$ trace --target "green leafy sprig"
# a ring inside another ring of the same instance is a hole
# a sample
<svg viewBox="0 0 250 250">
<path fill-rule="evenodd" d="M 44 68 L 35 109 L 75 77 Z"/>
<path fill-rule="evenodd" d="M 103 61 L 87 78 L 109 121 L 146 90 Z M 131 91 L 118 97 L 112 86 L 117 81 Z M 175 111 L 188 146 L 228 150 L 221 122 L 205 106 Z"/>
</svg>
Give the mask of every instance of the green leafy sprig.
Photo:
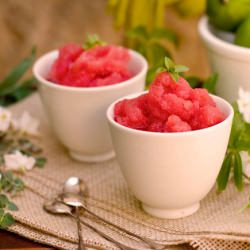
<svg viewBox="0 0 250 250">
<path fill-rule="evenodd" d="M 17 195 L 16 194 L 24 189 L 24 185 L 23 181 L 19 178 L 18 177 L 14 177 L 12 172 L 10 171 L 4 172 L 0 170 L 0 229 L 4 229 L 12 225 L 15 221 L 12 215 L 7 211 L 17 211 L 18 209 L 16 205 L 11 201 L 9 199 L 6 194 L 13 196 Z"/>
<path fill-rule="evenodd" d="M 237 103 L 233 103 L 234 113 L 234 117 L 230 137 L 227 152 L 221 169 L 217 179 L 217 187 L 219 192 L 220 192 L 226 189 L 230 176 L 232 173 L 235 185 L 240 192 L 243 188 L 243 180 L 248 178 L 243 172 L 242 160 L 240 154 L 241 151 L 246 151 L 250 154 L 250 125 L 244 121 L 243 115 L 239 112 Z"/>
<path fill-rule="evenodd" d="M 180 74 L 181 73 L 185 72 L 189 70 L 189 68 L 183 65 L 175 65 L 173 61 L 170 58 L 166 57 L 165 57 L 164 62 L 164 67 L 161 67 L 157 70 L 159 74 L 159 72 L 163 72 L 165 71 L 169 72 L 173 79 L 177 82 L 179 80 Z"/>
<path fill-rule="evenodd" d="M 36 161 L 35 164 L 36 167 L 41 168 L 46 164 L 47 160 L 45 157 L 41 156 L 42 150 L 39 146 L 35 145 L 31 140 L 26 137 L 18 137 L 18 134 L 13 133 L 13 135 L 10 131 L 3 135 L 0 139 L 0 228 L 5 228 L 9 226 L 14 223 L 14 219 L 10 213 L 5 210 L 17 211 L 13 209 L 15 204 L 9 200 L 7 196 L 14 197 L 18 193 L 24 190 L 25 186 L 21 178 L 14 175 L 13 171 L 7 171 L 1 166 L 4 166 L 4 155 L 7 154 L 14 153 L 17 149 L 23 154 L 34 157 Z"/>
<path fill-rule="evenodd" d="M 36 80 L 32 77 L 28 79 L 22 80 L 23 77 L 32 65 L 34 61 L 36 53 L 36 50 L 34 46 L 31 51 L 30 55 L 22 60 L 1 82 L 0 80 L 0 105 L 3 106 L 7 106 L 22 99 L 32 93 L 36 90 L 37 86 Z"/>
<path fill-rule="evenodd" d="M 147 80 L 146 78 L 147 85 L 153 81 L 157 68 L 162 66 L 162 58 L 167 57 L 171 57 L 170 51 L 166 47 L 166 43 L 173 43 L 176 47 L 180 44 L 177 36 L 172 30 L 165 28 L 156 28 L 150 31 L 144 26 L 138 26 L 129 30 L 125 33 L 126 41 L 128 42 L 124 43 L 129 47 L 136 50 L 142 54 L 148 60 L 149 64 L 149 69 L 147 75 Z"/>
<path fill-rule="evenodd" d="M 98 45 L 102 45 L 101 46 L 108 44 L 106 42 L 101 40 L 97 34 L 91 34 L 93 35 L 88 34 L 87 37 L 87 39 L 83 45 L 83 48 L 86 50 L 94 47 Z"/>
<path fill-rule="evenodd" d="M 10 201 L 6 195 L 2 194 L 0 194 L 0 229 L 5 229 L 12 225 L 14 222 L 15 221 L 12 215 L 8 212 L 6 212 L 6 210 L 13 211 L 17 211 L 18 209 L 16 205 L 12 202 Z"/>
<path fill-rule="evenodd" d="M 3 172 L 5 171 L 0 170 L 0 194 L 3 193 L 7 193 L 12 197 L 16 195 L 16 194 L 24 189 L 24 184 L 22 180 L 18 177 L 15 177 L 12 172 L 13 171 L 9 171 Z"/>
<path fill-rule="evenodd" d="M 4 155 L 12 153 L 18 150 L 25 155 L 34 157 L 36 161 L 35 164 L 36 167 L 41 168 L 46 164 L 47 160 L 45 157 L 40 156 L 42 149 L 38 146 L 33 143 L 30 139 L 22 137 L 18 139 L 18 135 L 14 133 L 7 132 L 5 135 L 0 138 L 0 199 L 0 228 L 6 228 L 14 223 L 14 219 L 12 215 L 8 212 L 6 210 L 16 211 L 18 209 L 14 209 L 15 204 L 9 200 L 7 196 L 14 197 L 18 193 L 24 190 L 25 186 L 21 178 L 14 175 L 13 171 L 7 171 L 1 166 L 4 166 Z"/>
<path fill-rule="evenodd" d="M 6 228 L 14 223 L 14 219 L 9 211 L 17 211 L 17 206 L 8 198 L 14 196 L 23 190 L 25 186 L 21 178 L 16 176 L 12 171 L 9 171 L 4 168 L 4 155 L 13 153 L 18 150 L 25 155 L 34 157 L 36 161 L 35 166 L 40 168 L 44 166 L 46 162 L 46 158 L 41 156 L 42 150 L 39 146 L 35 145 L 29 137 L 10 127 L 6 132 L 0 132 L 0 228 Z M 6 106 L 20 100 L 33 92 L 36 88 L 36 82 L 33 77 L 25 80 L 21 80 L 32 65 L 34 61 L 36 52 L 35 48 L 33 48 L 29 56 L 23 59 L 0 83 L 0 106 Z"/>
</svg>

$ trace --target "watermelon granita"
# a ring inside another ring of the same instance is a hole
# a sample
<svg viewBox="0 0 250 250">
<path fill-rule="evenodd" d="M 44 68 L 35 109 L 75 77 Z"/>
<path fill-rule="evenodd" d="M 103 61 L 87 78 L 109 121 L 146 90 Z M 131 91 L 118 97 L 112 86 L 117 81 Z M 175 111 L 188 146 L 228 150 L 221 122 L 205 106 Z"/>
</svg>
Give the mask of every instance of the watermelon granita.
<svg viewBox="0 0 250 250">
<path fill-rule="evenodd" d="M 134 129 L 155 132 L 180 132 L 196 130 L 209 127 L 219 123 L 225 119 L 225 115 L 221 111 L 216 105 L 206 89 L 196 88 L 198 89 L 192 89 L 186 80 L 180 76 L 176 81 L 173 76 L 173 72 L 169 72 L 165 71 L 158 74 L 151 85 L 149 90 L 147 93 L 132 99 L 125 99 L 117 103 L 114 108 L 114 117 L 115 121 L 124 126 Z"/>
<path fill-rule="evenodd" d="M 59 55 L 52 66 L 48 76 L 48 80 L 60 85 L 76 87 L 92 87 L 105 86 L 120 83 L 132 77 L 132 74 L 128 68 L 128 64 L 131 59 L 128 49 L 119 46 L 111 45 L 97 45 L 91 48 L 86 49 L 76 44 L 68 44 L 59 49 Z"/>
</svg>

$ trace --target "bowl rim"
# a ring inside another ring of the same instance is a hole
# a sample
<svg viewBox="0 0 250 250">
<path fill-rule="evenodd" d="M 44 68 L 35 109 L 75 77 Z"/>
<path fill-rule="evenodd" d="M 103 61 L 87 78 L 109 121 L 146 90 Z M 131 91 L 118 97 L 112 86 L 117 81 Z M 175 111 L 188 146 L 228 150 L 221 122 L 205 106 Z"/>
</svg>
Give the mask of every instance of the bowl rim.
<svg viewBox="0 0 250 250">
<path fill-rule="evenodd" d="M 143 94 L 148 93 L 148 91 L 143 91 L 143 92 L 131 94 L 118 99 L 111 104 L 109 106 L 106 112 L 106 116 L 110 124 L 111 124 L 121 130 L 123 130 L 129 133 L 133 134 L 149 136 L 165 137 L 169 137 L 178 136 L 176 137 L 185 136 L 190 136 L 194 135 L 203 134 L 210 131 L 222 126 L 226 123 L 233 119 L 234 113 L 234 111 L 232 105 L 224 99 L 220 97 L 215 95 L 209 94 L 213 99 L 220 102 L 229 109 L 229 115 L 221 122 L 217 124 L 210 127 L 197 130 L 188 131 L 182 132 L 178 132 L 164 133 L 147 131 L 139 130 L 127 127 L 120 124 L 114 120 L 113 115 L 114 108 L 115 104 L 122 100 L 127 99 L 131 99 L 139 96 Z"/>
<path fill-rule="evenodd" d="M 45 60 L 52 57 L 52 58 L 58 56 L 58 50 L 54 50 L 46 53 L 40 57 L 36 60 L 32 69 L 33 73 L 35 77 L 39 82 L 40 83 L 52 88 L 55 89 L 73 92 L 92 92 L 107 91 L 111 91 L 113 90 L 122 88 L 128 85 L 133 84 L 133 82 L 138 80 L 138 79 L 144 75 L 146 75 L 146 73 L 148 69 L 148 65 L 147 61 L 142 55 L 135 51 L 131 49 L 128 49 L 130 54 L 131 54 L 131 60 L 136 57 L 140 60 L 142 65 L 142 69 L 135 75 L 128 79 L 119 83 L 106 86 L 92 87 L 76 87 L 60 85 L 46 79 L 39 73 L 40 69 L 44 63 Z"/>
<path fill-rule="evenodd" d="M 248 54 L 249 54 L 250 57 L 250 48 L 243 47 L 238 45 L 232 44 L 214 35 L 209 28 L 209 23 L 208 16 L 205 15 L 201 17 L 198 23 L 198 30 L 202 38 L 210 44 L 218 48 L 222 51 L 226 51 L 226 53 L 232 53 L 239 54 L 240 52 L 240 56 Z"/>
</svg>

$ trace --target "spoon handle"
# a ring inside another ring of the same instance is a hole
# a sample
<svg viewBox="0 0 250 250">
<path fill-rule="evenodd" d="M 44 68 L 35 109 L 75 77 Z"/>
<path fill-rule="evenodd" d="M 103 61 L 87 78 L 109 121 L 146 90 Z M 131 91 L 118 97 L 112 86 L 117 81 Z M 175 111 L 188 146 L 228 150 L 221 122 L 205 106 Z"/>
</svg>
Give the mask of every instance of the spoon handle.
<svg viewBox="0 0 250 250">
<path fill-rule="evenodd" d="M 92 230 L 104 238 L 108 241 L 112 242 L 113 243 L 117 246 L 122 250 L 136 250 L 133 248 L 129 247 L 124 244 L 117 241 L 111 237 L 107 234 L 103 232 L 97 228 L 96 228 L 89 223 L 80 219 L 79 220 L 80 222 L 91 229 Z M 74 214 L 73 216 L 75 217 Z"/>
<path fill-rule="evenodd" d="M 77 214 L 73 217 L 75 218 L 77 223 L 78 237 L 78 250 L 86 250 L 86 248 L 85 248 L 82 236 L 81 225 L 81 223 L 79 215 L 79 210 L 77 206 L 75 209 L 75 214 Z"/>
<path fill-rule="evenodd" d="M 124 232 L 129 235 L 140 240 L 146 244 L 146 245 L 152 249 L 155 249 L 160 250 L 165 249 L 165 246 L 154 242 L 154 241 L 151 240 L 137 235 L 125 229 L 120 227 L 120 226 L 114 224 L 101 217 L 87 208 L 86 206 L 82 206 L 84 210 L 93 216 L 107 224 L 118 229 L 123 232 Z"/>
</svg>

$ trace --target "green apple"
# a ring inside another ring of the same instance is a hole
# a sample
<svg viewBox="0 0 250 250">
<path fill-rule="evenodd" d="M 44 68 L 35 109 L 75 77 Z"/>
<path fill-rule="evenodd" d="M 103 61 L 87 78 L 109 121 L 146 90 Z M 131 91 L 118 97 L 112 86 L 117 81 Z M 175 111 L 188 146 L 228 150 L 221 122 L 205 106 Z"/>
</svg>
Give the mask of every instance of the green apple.
<svg viewBox="0 0 250 250">
<path fill-rule="evenodd" d="M 250 14 L 250 0 L 207 0 L 207 15 L 209 16 L 209 20 L 211 24 L 220 29 L 228 31 L 234 31 L 239 24 Z"/>
<path fill-rule="evenodd" d="M 239 26 L 236 31 L 235 38 L 235 44 L 245 47 L 246 47 L 250 48 L 250 14 Z"/>
</svg>

